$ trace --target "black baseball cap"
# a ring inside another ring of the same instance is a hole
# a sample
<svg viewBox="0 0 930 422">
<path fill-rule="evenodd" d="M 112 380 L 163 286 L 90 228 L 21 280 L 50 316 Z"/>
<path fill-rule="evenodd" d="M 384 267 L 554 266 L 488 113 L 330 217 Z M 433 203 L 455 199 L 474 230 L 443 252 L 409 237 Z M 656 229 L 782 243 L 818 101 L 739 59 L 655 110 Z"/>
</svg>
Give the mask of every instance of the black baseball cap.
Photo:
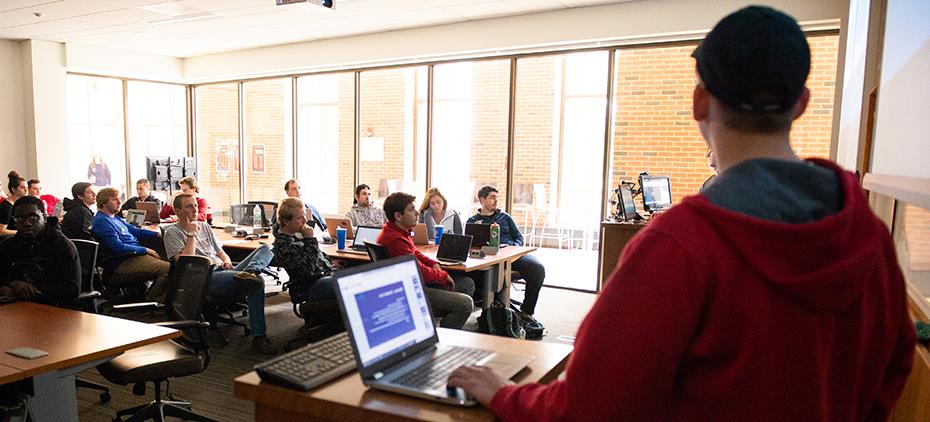
<svg viewBox="0 0 930 422">
<path fill-rule="evenodd" d="M 783 112 L 794 106 L 802 93 L 810 70 L 810 50 L 805 36 L 795 20 L 783 12 L 765 6 L 749 6 L 727 16 L 720 21 L 691 54 L 696 60 L 696 67 L 705 88 L 720 101 L 740 110 L 751 112 Z"/>
</svg>

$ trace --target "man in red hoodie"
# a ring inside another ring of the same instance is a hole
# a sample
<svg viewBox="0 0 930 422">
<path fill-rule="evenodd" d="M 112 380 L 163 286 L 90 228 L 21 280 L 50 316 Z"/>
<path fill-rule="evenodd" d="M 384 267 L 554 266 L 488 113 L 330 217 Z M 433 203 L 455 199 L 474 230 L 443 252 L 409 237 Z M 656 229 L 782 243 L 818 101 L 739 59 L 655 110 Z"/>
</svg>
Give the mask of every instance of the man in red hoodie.
<svg viewBox="0 0 930 422">
<path fill-rule="evenodd" d="M 414 204 L 415 197 L 402 192 L 395 192 L 384 199 L 383 208 L 388 222 L 384 224 L 377 241 L 388 250 L 389 256 L 415 255 L 425 286 L 426 298 L 434 314 L 441 317 L 440 327 L 461 329 L 474 309 L 472 296 L 475 290 L 475 283 L 470 277 L 462 275 L 452 276 L 440 267 L 439 263 L 426 256 L 415 247 L 410 232 L 418 222 L 419 214 Z"/>
<path fill-rule="evenodd" d="M 449 385 L 462 388 L 506 421 L 585 420 L 674 420 L 884 421 L 903 388 L 912 363 L 915 332 L 907 311 L 905 286 L 887 228 L 871 212 L 855 176 L 826 160 L 801 160 L 790 150 L 790 124 L 805 111 L 810 95 L 805 86 L 811 56 L 805 37 L 793 18 L 767 7 L 746 7 L 721 20 L 694 52 L 699 80 L 693 92 L 693 115 L 717 162 L 721 174 L 702 194 L 688 197 L 655 220 L 627 245 L 609 282 L 580 327 L 564 379 L 547 384 L 512 385 L 485 368 L 464 367 L 451 374 Z"/>
</svg>

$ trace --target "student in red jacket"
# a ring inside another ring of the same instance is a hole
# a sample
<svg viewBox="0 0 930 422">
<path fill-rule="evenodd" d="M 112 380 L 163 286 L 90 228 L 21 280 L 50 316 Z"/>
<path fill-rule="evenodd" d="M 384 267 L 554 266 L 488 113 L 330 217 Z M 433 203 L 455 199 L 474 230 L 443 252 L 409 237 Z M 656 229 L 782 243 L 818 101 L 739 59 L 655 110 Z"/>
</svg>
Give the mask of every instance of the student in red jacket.
<svg viewBox="0 0 930 422">
<path fill-rule="evenodd" d="M 196 180 L 192 177 L 185 177 L 178 182 L 182 193 L 195 195 L 198 208 L 197 221 L 208 221 L 209 206 L 206 200 L 199 194 L 200 190 Z M 177 218 L 174 208 L 172 206 L 171 201 L 167 201 L 159 213 L 159 218 L 166 219 L 170 218 L 175 221 Z"/>
<path fill-rule="evenodd" d="M 419 215 L 414 204 L 415 196 L 400 192 L 395 192 L 386 198 L 383 205 L 388 222 L 384 224 L 377 241 L 381 245 L 386 247 L 390 256 L 415 255 L 426 288 L 425 293 L 434 315 L 441 317 L 440 327 L 460 329 L 463 327 L 474 308 L 472 296 L 475 290 L 474 280 L 464 275 L 451 275 L 441 268 L 438 263 L 426 256 L 415 247 L 410 232 L 417 223 Z"/>
<path fill-rule="evenodd" d="M 688 197 L 655 220 L 627 245 L 610 280 L 580 327 L 564 379 L 549 383 L 514 386 L 485 368 L 463 367 L 452 374 L 448 384 L 463 388 L 505 421 L 585 420 L 742 421 L 748 420 L 839 421 L 885 420 L 901 392 L 911 367 L 915 333 L 907 311 L 905 286 L 887 228 L 872 214 L 855 176 L 826 160 L 801 160 L 790 150 L 790 126 L 804 111 L 811 95 L 804 85 L 809 71 L 809 46 L 794 19 L 768 7 L 747 7 L 721 20 L 694 52 L 699 80 L 693 94 L 693 115 L 716 160 L 721 174 L 702 194 Z"/>
</svg>

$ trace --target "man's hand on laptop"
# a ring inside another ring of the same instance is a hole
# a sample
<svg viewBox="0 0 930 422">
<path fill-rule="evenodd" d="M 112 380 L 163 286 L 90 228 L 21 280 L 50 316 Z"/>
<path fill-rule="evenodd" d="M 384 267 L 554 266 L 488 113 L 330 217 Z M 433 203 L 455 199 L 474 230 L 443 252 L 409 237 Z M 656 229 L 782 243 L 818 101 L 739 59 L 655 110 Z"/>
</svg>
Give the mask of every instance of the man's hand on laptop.
<svg viewBox="0 0 930 422">
<path fill-rule="evenodd" d="M 449 387 L 460 387 L 464 389 L 466 393 L 474 398 L 489 409 L 491 401 L 496 393 L 502 388 L 515 383 L 501 377 L 492 371 L 489 367 L 467 366 L 462 366 L 451 373 L 448 382 Z"/>
</svg>

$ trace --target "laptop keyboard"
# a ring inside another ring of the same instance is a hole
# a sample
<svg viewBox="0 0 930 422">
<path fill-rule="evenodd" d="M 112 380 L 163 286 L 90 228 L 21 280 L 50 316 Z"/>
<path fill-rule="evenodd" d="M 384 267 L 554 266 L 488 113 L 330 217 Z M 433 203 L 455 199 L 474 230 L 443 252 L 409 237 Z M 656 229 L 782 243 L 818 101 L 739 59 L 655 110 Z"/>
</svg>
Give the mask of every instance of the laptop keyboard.
<svg viewBox="0 0 930 422">
<path fill-rule="evenodd" d="M 455 347 L 426 364 L 418 367 L 398 378 L 394 383 L 416 389 L 428 389 L 441 387 L 446 384 L 449 376 L 454 370 L 462 366 L 474 364 L 494 352 L 485 350 L 461 347 Z"/>
<path fill-rule="evenodd" d="M 255 366 L 255 369 L 262 380 L 279 384 L 304 391 L 308 391 L 356 368 L 356 363 L 353 350 L 347 333 L 342 333 L 303 347 Z"/>
</svg>

